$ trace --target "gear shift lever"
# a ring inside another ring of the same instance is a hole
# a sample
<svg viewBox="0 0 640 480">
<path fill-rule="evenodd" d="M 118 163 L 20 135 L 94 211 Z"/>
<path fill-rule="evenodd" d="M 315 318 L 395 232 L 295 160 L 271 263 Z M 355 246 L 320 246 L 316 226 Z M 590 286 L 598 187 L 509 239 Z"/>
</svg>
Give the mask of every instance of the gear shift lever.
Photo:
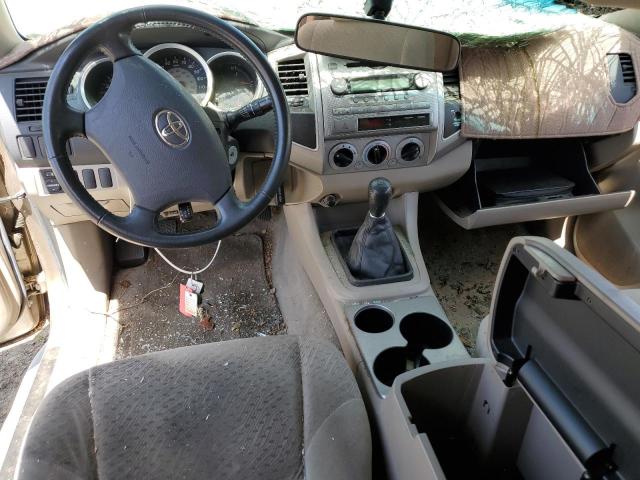
<svg viewBox="0 0 640 480">
<path fill-rule="evenodd" d="M 369 203 L 369 213 L 372 217 L 377 218 L 384 217 L 392 195 L 392 186 L 389 180 L 385 178 L 376 178 L 370 182 L 368 191 Z"/>
<path fill-rule="evenodd" d="M 365 279 L 381 279 L 406 273 L 407 269 L 398 239 L 389 220 L 386 216 L 386 210 L 391 199 L 393 189 L 391 183 L 386 178 L 376 178 L 369 183 L 369 211 L 363 223 L 360 227 L 353 241 L 347 256 L 347 264 L 351 272 L 356 278 Z"/>
</svg>

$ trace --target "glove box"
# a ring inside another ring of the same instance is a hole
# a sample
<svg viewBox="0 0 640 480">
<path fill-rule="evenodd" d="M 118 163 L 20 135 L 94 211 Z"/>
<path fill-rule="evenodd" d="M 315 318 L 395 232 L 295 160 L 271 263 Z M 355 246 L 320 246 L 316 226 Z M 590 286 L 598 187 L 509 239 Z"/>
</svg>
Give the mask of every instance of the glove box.
<svg viewBox="0 0 640 480">
<path fill-rule="evenodd" d="M 583 479 L 640 479 L 640 307 L 603 278 L 567 252 L 546 239 L 522 237 L 512 241 L 503 260 L 492 303 L 489 333 L 493 356 L 489 358 L 461 360 L 422 367 L 398 376 L 378 412 L 390 478 L 401 479 Z"/>
</svg>

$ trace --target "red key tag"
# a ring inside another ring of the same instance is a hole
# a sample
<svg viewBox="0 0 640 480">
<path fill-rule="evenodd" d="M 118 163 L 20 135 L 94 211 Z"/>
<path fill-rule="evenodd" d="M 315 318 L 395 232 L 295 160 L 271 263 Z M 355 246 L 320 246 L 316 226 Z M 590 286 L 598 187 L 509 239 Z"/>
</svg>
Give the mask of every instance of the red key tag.
<svg viewBox="0 0 640 480">
<path fill-rule="evenodd" d="M 179 309 L 180 313 L 187 317 L 192 317 L 197 316 L 198 312 L 198 295 L 186 285 L 180 283 L 180 288 Z"/>
</svg>

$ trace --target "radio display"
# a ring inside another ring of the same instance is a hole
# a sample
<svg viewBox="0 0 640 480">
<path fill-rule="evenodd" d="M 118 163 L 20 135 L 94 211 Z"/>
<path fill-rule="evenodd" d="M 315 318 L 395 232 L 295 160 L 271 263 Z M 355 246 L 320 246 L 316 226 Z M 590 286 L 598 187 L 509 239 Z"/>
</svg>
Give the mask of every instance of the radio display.
<svg viewBox="0 0 640 480">
<path fill-rule="evenodd" d="M 349 80 L 349 93 L 353 94 L 382 92 L 387 91 L 401 91 L 411 89 L 413 85 L 412 78 L 407 75 L 386 75 L 388 76 L 383 76 L 359 78 L 353 78 Z"/>
<path fill-rule="evenodd" d="M 383 117 L 358 118 L 358 131 L 376 130 L 415 127 L 425 127 L 430 125 L 430 114 L 416 114 L 412 115 L 389 116 Z"/>
</svg>

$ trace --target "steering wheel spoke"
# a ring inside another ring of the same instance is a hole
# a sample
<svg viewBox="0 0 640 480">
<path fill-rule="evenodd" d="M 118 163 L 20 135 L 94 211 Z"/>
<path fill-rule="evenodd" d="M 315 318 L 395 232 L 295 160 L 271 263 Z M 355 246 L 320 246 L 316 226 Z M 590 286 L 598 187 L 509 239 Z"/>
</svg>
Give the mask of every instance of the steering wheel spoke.
<svg viewBox="0 0 640 480">
<path fill-rule="evenodd" d="M 134 206 L 128 216 L 120 217 L 113 215 L 113 219 L 117 222 L 121 223 L 127 230 L 140 236 L 146 235 L 150 232 L 157 232 L 157 227 L 156 229 L 158 213 L 140 206 Z"/>
<path fill-rule="evenodd" d="M 67 105 L 67 106 L 63 111 L 60 118 L 60 122 L 64 128 L 64 133 L 70 137 L 78 136 L 82 137 L 86 137 L 85 128 L 85 113 L 73 109 Z"/>
<path fill-rule="evenodd" d="M 234 221 L 242 217 L 248 205 L 247 203 L 241 201 L 238 197 L 234 189 L 230 188 L 215 204 L 215 207 L 218 214 L 219 220 L 216 228 L 233 231 L 235 226 Z"/>
</svg>

